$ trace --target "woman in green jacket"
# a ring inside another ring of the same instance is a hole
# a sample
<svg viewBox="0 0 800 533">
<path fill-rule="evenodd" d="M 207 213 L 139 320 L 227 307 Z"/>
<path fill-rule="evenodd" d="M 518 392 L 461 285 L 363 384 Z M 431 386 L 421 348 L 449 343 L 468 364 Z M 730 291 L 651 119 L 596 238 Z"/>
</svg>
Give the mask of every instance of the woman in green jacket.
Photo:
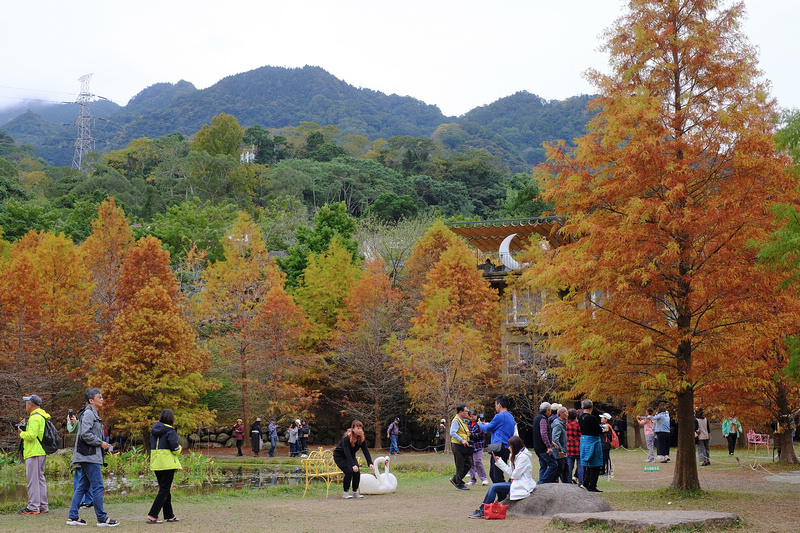
<svg viewBox="0 0 800 533">
<path fill-rule="evenodd" d="M 160 415 L 159 421 L 153 425 L 149 442 L 151 451 L 150 460 L 150 467 L 154 472 L 158 481 L 159 489 L 147 518 L 148 523 L 163 523 L 157 518 L 162 509 L 166 522 L 175 522 L 180 521 L 174 514 L 171 502 L 171 494 L 170 490 L 173 482 L 175 471 L 182 468 L 179 459 L 182 449 L 178 441 L 177 433 L 174 427 L 174 412 L 170 409 L 163 409 Z"/>
</svg>

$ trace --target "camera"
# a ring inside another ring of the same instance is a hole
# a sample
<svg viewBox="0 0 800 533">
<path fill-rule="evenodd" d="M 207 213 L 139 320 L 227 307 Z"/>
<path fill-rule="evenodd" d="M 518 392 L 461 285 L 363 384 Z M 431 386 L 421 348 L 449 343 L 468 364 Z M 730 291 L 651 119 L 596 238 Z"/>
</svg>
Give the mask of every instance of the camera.
<svg viewBox="0 0 800 533">
<path fill-rule="evenodd" d="M 73 415 L 73 409 L 68 409 L 68 416 L 71 418 Z"/>
</svg>

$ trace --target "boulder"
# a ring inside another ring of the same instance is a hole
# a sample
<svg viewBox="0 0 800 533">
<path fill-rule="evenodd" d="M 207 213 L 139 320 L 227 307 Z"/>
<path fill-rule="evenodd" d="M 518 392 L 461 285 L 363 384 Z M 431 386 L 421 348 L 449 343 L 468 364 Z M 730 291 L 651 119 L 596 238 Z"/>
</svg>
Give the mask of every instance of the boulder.
<svg viewBox="0 0 800 533">
<path fill-rule="evenodd" d="M 508 505 L 507 514 L 523 518 L 550 518 L 557 514 L 564 513 L 574 513 L 578 511 L 582 513 L 595 513 L 613 510 L 600 496 L 599 493 L 590 493 L 574 484 L 549 483 L 547 484 L 538 484 L 529 497 L 520 500 L 502 502 Z"/>
<path fill-rule="evenodd" d="M 197 443 L 199 442 L 201 438 L 199 434 L 195 433 L 193 433 L 188 435 L 188 440 L 192 443 Z"/>
<path fill-rule="evenodd" d="M 622 511 L 579 513 L 569 513 L 557 514 L 551 518 L 554 523 L 580 527 L 595 526 L 607 526 L 614 530 L 637 531 L 672 531 L 676 529 L 689 530 L 712 528 L 728 528 L 741 526 L 744 520 L 736 514 L 710 511 L 683 511 L 649 510 L 647 511 Z"/>
<path fill-rule="evenodd" d="M 216 438 L 217 443 L 226 443 L 231 437 L 229 434 L 223 433 L 219 433 Z"/>
<path fill-rule="evenodd" d="M 178 442 L 181 447 L 185 449 L 189 448 L 189 442 L 187 438 L 182 436 L 178 436 Z"/>
<path fill-rule="evenodd" d="M 230 428 L 223 426 L 221 426 L 216 428 L 215 433 L 219 434 L 224 433 L 230 433 Z"/>
<path fill-rule="evenodd" d="M 236 439 L 235 437 L 231 437 L 226 441 L 225 446 L 229 448 L 236 446 Z"/>
</svg>

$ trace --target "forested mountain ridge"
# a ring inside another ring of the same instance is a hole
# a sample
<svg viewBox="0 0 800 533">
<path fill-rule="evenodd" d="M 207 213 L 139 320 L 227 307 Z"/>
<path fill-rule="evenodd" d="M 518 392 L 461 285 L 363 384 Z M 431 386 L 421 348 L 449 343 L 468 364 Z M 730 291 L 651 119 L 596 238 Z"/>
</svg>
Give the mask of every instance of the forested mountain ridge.
<svg viewBox="0 0 800 533">
<path fill-rule="evenodd" d="M 389 95 L 369 89 L 355 87 L 317 67 L 287 68 L 266 66 L 251 71 L 226 77 L 207 89 L 199 90 L 187 81 L 156 84 L 141 91 L 124 108 L 103 100 L 91 103 L 91 113 L 98 118 L 92 130 L 98 152 L 122 148 L 132 140 L 141 137 L 156 138 L 176 132 L 190 136 L 221 112 L 235 116 L 244 127 L 257 125 L 267 128 L 280 128 L 306 122 L 338 126 L 344 134 L 357 134 L 373 139 L 397 136 L 434 137 L 456 150 L 484 149 L 501 158 L 511 172 L 527 171 L 544 157 L 540 141 L 562 138 L 569 140 L 583 133 L 583 126 L 588 119 L 585 110 L 586 96 L 549 102 L 527 92 L 520 92 L 469 112 L 460 118 L 444 116 L 437 107 L 408 96 Z M 77 103 L 46 106 L 34 105 L 18 110 L 18 115 L 11 117 L 8 111 L 0 113 L 0 128 L 19 142 L 33 144 L 38 156 L 57 166 L 68 166 L 72 160 L 75 132 L 73 123 L 78 113 Z"/>
</svg>

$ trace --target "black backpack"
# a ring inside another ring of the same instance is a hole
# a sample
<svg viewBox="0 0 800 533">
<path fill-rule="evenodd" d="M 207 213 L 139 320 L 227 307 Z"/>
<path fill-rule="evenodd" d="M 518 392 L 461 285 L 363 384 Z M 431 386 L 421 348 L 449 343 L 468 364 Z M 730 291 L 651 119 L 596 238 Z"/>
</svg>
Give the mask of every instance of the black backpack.
<svg viewBox="0 0 800 533">
<path fill-rule="evenodd" d="M 45 425 L 42 439 L 38 439 L 46 454 L 52 454 L 61 448 L 61 438 L 60 434 L 53 423 L 50 418 L 45 417 L 39 413 L 33 413 L 40 416 L 45 420 Z"/>
</svg>

